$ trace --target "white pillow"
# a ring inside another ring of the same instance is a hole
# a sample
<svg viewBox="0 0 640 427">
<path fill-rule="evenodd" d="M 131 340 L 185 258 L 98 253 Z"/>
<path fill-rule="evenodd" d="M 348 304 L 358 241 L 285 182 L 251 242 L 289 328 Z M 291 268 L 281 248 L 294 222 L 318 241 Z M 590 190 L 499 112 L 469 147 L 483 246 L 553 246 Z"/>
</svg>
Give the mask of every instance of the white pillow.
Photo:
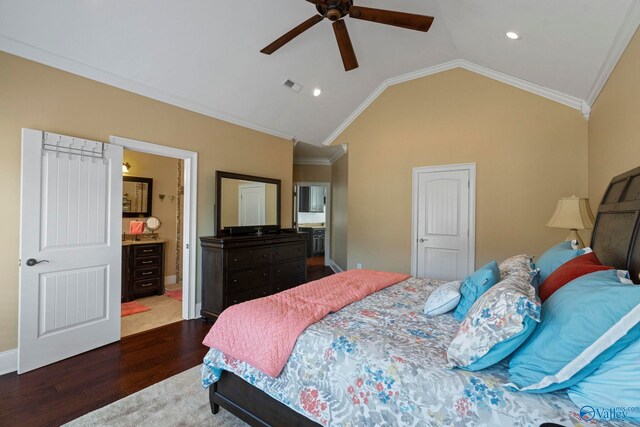
<svg viewBox="0 0 640 427">
<path fill-rule="evenodd" d="M 436 288 L 429 296 L 425 304 L 424 313 L 428 316 L 434 316 L 446 313 L 456 308 L 461 298 L 460 288 L 462 281 L 453 281 L 444 284 Z"/>
</svg>

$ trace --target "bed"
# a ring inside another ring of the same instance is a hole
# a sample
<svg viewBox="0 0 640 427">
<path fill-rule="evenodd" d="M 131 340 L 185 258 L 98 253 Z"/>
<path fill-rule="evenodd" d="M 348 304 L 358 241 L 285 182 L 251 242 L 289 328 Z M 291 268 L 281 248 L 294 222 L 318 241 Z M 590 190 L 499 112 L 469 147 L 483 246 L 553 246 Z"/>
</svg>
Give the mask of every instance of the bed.
<svg viewBox="0 0 640 427">
<path fill-rule="evenodd" d="M 584 425 L 577 408 L 563 390 L 544 394 L 517 393 L 503 386 L 507 383 L 507 360 L 478 372 L 447 368 L 447 349 L 459 326 L 451 314 L 428 318 L 421 313 L 427 296 L 442 282 L 427 279 L 411 278 L 377 292 L 334 313 L 307 328 L 299 338 L 281 374 L 274 379 L 245 363 L 212 349 L 205 358 L 202 375 L 203 386 L 208 387 L 212 412 L 217 413 L 220 405 L 251 425 L 293 425 L 306 426 L 329 425 L 472 425 L 483 426 L 510 425 L 527 426 L 551 423 L 567 426 Z M 591 245 L 603 263 L 629 271 L 636 284 L 640 279 L 640 167 L 613 178 L 599 208 Z M 612 426 L 630 425 L 621 421 L 601 424 Z"/>
</svg>

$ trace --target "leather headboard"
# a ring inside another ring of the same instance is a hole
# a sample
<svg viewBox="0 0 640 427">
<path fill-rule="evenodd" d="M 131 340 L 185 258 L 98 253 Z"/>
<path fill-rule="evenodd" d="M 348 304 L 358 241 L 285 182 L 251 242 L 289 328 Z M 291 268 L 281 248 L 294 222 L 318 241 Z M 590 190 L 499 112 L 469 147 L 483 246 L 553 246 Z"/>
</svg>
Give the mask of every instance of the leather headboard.
<svg viewBox="0 0 640 427">
<path fill-rule="evenodd" d="M 613 178 L 607 189 L 600 205 L 592 236 L 591 246 L 602 263 L 620 269 L 628 270 L 634 283 L 640 283 L 640 167 Z"/>
</svg>

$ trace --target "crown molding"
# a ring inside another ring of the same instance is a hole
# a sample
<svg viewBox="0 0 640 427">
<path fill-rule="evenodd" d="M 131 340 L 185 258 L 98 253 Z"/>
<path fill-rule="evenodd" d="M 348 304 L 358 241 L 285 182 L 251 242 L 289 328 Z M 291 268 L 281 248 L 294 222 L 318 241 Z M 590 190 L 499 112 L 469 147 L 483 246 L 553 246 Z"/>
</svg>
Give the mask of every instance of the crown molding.
<svg viewBox="0 0 640 427">
<path fill-rule="evenodd" d="M 346 144 L 341 144 L 340 147 L 342 149 L 337 150 L 331 157 L 329 160 L 331 164 L 332 165 L 345 154 L 347 153 L 348 147 Z"/>
<path fill-rule="evenodd" d="M 279 130 L 265 127 L 188 100 L 156 88 L 133 81 L 95 67 L 89 66 L 74 60 L 18 41 L 0 34 L 0 50 L 30 60 L 114 87 L 197 113 L 260 132 L 284 139 L 292 140 L 293 136 Z"/>
<path fill-rule="evenodd" d="M 293 163 L 295 165 L 303 165 L 324 166 L 330 166 L 332 163 L 329 159 L 325 158 L 294 158 Z"/>
<path fill-rule="evenodd" d="M 389 87 L 395 85 L 457 68 L 462 68 L 467 70 L 518 88 L 560 103 L 583 112 L 586 118 L 588 118 L 588 112 L 585 114 L 584 101 L 580 99 L 549 88 L 485 67 L 476 64 L 462 59 L 457 59 L 448 62 L 392 78 L 386 80 L 376 88 L 373 93 L 366 98 L 329 136 L 323 141 L 322 145 L 327 146 L 332 144 L 344 130 L 350 126 L 357 117 L 361 114 Z M 590 112 L 590 107 L 586 109 Z"/>
<path fill-rule="evenodd" d="M 640 1 L 633 1 L 630 5 L 625 15 L 622 25 L 618 31 L 607 54 L 593 85 L 584 102 L 591 108 L 597 99 L 624 52 L 634 35 L 640 23 Z"/>
</svg>

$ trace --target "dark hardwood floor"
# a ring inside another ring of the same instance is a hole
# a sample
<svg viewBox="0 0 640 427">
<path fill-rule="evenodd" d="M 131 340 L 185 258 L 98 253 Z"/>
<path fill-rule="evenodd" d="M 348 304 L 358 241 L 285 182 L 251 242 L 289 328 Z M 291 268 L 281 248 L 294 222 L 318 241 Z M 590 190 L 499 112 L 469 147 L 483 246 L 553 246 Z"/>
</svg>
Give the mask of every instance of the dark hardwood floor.
<svg viewBox="0 0 640 427">
<path fill-rule="evenodd" d="M 195 320 L 179 322 L 123 338 L 120 342 L 109 345 L 19 376 L 15 373 L 0 376 L 0 426 L 58 426 L 200 364 L 208 349 L 201 343 L 212 324 Z M 335 273 L 330 269 L 311 257 L 308 263 L 308 281 L 316 280 Z"/>
<path fill-rule="evenodd" d="M 15 373 L 0 376 L 0 426 L 57 426 L 115 401 L 160 381 L 200 364 L 207 350 L 202 341 L 212 325 L 197 320 L 179 322 L 123 338 L 120 342 L 109 345 L 19 376 Z"/>
<path fill-rule="evenodd" d="M 332 274 L 334 274 L 332 269 L 324 265 L 324 256 L 318 256 L 314 257 L 307 258 L 307 280 L 310 281 L 317 280 Z"/>
</svg>

